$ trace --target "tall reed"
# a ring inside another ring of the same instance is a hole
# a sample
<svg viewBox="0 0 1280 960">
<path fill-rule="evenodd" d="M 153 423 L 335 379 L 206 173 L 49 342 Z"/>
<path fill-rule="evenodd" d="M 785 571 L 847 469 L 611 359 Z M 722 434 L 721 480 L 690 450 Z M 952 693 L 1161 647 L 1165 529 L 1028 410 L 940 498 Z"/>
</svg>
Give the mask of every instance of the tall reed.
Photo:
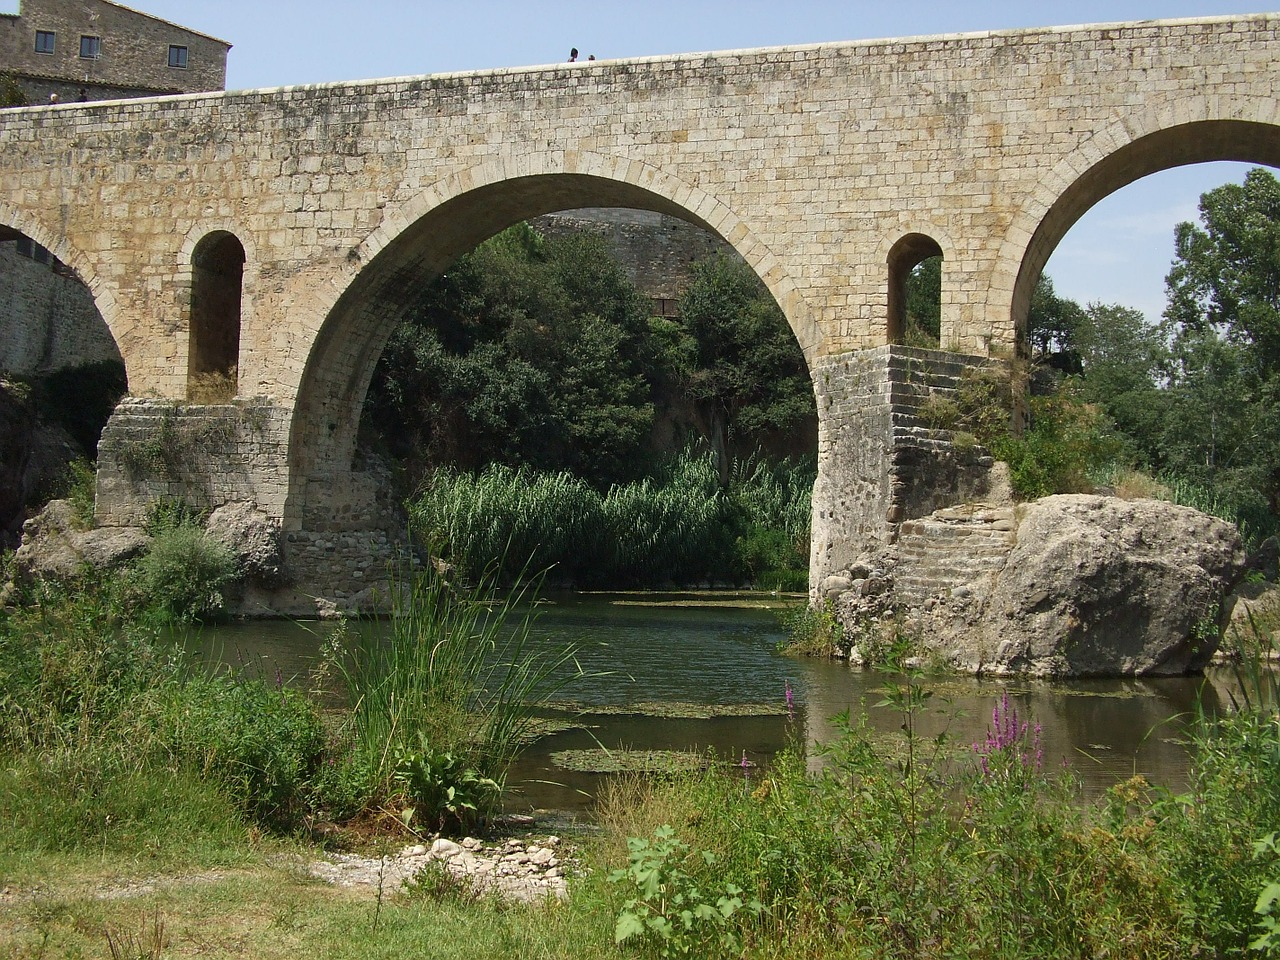
<svg viewBox="0 0 1280 960">
<path fill-rule="evenodd" d="M 530 736 L 537 709 L 579 673 L 573 646 L 542 648 L 531 641 L 533 587 L 523 585 L 507 593 L 497 593 L 491 576 L 462 593 L 434 568 L 402 573 L 392 595 L 389 637 L 366 632 L 349 635 L 350 642 L 336 662 L 353 704 L 348 727 L 357 764 L 369 778 L 368 788 L 373 799 L 390 795 L 399 757 L 425 749 L 463 759 L 468 767 L 501 785 L 508 767 Z"/>
<path fill-rule="evenodd" d="M 742 582 L 756 571 L 744 554 L 756 552 L 763 531 L 783 544 L 771 552 L 771 564 L 803 569 L 807 564 L 811 495 L 816 466 L 788 461 L 772 463 L 757 457 L 734 465 L 728 487 L 722 487 L 713 455 L 687 450 L 659 465 L 651 477 L 612 487 L 603 495 L 567 472 L 545 473 L 493 464 L 473 475 L 447 469 L 437 472 L 409 505 L 412 530 L 420 541 L 438 546 L 444 556 L 474 580 L 501 557 L 500 576 L 510 583 L 526 568 L 548 570 L 551 581 L 580 584 L 652 586 L 708 580 Z"/>
</svg>

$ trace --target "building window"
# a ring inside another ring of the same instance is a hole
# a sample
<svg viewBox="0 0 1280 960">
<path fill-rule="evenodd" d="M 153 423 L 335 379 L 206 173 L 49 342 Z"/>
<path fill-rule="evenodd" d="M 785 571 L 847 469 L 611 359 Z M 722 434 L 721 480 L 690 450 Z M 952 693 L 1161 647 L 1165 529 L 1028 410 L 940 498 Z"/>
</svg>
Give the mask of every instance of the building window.
<svg viewBox="0 0 1280 960">
<path fill-rule="evenodd" d="M 186 46 L 174 45 L 169 45 L 168 66 L 172 68 L 177 68 L 186 69 L 188 65 L 188 49 Z"/>
<path fill-rule="evenodd" d="M 55 51 L 55 33 L 51 31 L 40 31 L 36 31 L 35 46 L 35 52 L 42 54 L 53 54 Z"/>
<path fill-rule="evenodd" d="M 80 39 L 80 51 L 79 56 L 83 59 L 98 59 L 101 54 L 101 42 L 100 37 L 94 36 L 82 35 Z"/>
</svg>

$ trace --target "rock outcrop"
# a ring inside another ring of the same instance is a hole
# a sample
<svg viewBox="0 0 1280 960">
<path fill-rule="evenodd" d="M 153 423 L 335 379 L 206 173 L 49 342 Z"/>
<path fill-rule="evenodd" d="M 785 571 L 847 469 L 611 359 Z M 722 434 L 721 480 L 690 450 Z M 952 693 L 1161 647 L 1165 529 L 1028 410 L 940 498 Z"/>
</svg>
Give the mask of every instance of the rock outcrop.
<svg viewBox="0 0 1280 960">
<path fill-rule="evenodd" d="M 38 515 L 24 522 L 22 543 L 15 553 L 16 577 L 30 581 L 38 579 L 71 579 L 81 575 L 87 567 L 101 572 L 111 570 L 140 555 L 150 542 L 150 537 L 142 529 L 131 527 L 115 527 L 82 529 L 71 504 L 64 500 L 53 500 Z"/>
<path fill-rule="evenodd" d="M 1063 494 L 1010 509 L 952 508 L 904 526 L 899 543 L 867 566 L 882 569 L 881 578 L 891 580 L 889 598 L 846 590 L 835 602 L 848 634 L 856 637 L 869 618 L 893 617 L 930 652 L 967 671 L 1054 677 L 1176 675 L 1200 671 L 1216 650 L 1225 616 L 1225 598 L 1244 568 L 1244 553 L 1235 527 L 1200 512 L 1160 501 Z"/>
<path fill-rule="evenodd" d="M 224 545 L 236 556 L 240 574 L 262 586 L 273 587 L 282 584 L 284 566 L 281 548 L 280 524 L 250 502 L 232 502 L 219 507 L 212 512 L 205 525 L 206 532 L 210 538 Z"/>
</svg>

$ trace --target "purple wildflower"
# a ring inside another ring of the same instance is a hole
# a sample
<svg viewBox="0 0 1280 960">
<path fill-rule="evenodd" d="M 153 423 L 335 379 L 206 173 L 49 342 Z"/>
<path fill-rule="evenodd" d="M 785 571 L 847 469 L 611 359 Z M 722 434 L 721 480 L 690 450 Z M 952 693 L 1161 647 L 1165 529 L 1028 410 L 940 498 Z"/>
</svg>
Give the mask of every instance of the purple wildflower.
<svg viewBox="0 0 1280 960">
<path fill-rule="evenodd" d="M 784 681 L 785 689 L 785 697 L 788 714 L 790 720 L 795 720 L 794 696 L 792 688 L 789 681 Z"/>
<path fill-rule="evenodd" d="M 972 744 L 985 779 L 993 776 L 991 761 L 996 758 L 1003 758 L 1002 768 L 1007 769 L 1013 765 L 1039 773 L 1042 767 L 1043 753 L 1041 742 L 1041 727 L 1038 721 L 1032 729 L 1027 722 L 1019 720 L 1016 707 L 1010 702 L 1007 689 L 993 708 L 992 722 L 984 742 Z"/>
</svg>

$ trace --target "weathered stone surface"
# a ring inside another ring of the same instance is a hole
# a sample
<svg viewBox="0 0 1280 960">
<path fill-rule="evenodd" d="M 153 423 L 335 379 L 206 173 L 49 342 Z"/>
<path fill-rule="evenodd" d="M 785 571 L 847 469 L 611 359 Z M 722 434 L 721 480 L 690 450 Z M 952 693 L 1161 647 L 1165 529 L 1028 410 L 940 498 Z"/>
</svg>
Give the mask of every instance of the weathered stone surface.
<svg viewBox="0 0 1280 960">
<path fill-rule="evenodd" d="M 1243 568 L 1244 555 L 1234 526 L 1191 509 L 1157 501 L 1065 494 L 1030 503 L 1022 510 L 1015 543 L 998 573 L 975 581 L 970 595 L 939 604 L 921 620 L 928 638 L 960 665 L 975 670 L 1048 676 L 1171 675 L 1198 671 L 1209 661 L 1219 642 L 1224 597 Z"/>
<path fill-rule="evenodd" d="M 283 560 L 281 550 L 280 523 L 259 509 L 251 502 L 232 502 L 219 507 L 212 512 L 206 523 L 206 533 L 213 539 L 223 544 L 235 554 L 241 574 L 266 586 L 275 586 L 283 580 Z"/>
<path fill-rule="evenodd" d="M 53 500 L 37 516 L 26 521 L 23 526 L 23 542 L 14 554 L 18 576 L 28 579 L 69 579 L 80 575 L 86 566 L 102 571 L 113 569 L 141 554 L 151 540 L 144 530 L 132 527 L 114 527 L 85 530 L 77 529 L 75 515 L 70 503 L 62 500 Z"/>
<path fill-rule="evenodd" d="M 1280 587 L 1276 583 L 1263 581 L 1243 583 L 1239 584 L 1227 600 L 1226 609 L 1229 619 L 1229 625 L 1244 630 L 1251 628 L 1251 623 L 1262 624 L 1268 623 L 1280 613 Z"/>
<path fill-rule="evenodd" d="M 899 542 L 862 567 L 875 571 L 867 580 L 854 580 L 834 605 L 852 649 L 842 652 L 861 660 L 860 637 L 875 644 L 884 624 L 896 619 L 912 635 L 958 668 L 976 672 L 1017 673 L 1040 676 L 1120 676 L 1181 674 L 1200 670 L 1214 654 L 1226 619 L 1227 595 L 1245 567 L 1240 537 L 1233 526 L 1199 512 L 1160 501 L 1066 494 L 1014 508 L 975 504 L 945 509 L 901 526 Z"/>
</svg>

